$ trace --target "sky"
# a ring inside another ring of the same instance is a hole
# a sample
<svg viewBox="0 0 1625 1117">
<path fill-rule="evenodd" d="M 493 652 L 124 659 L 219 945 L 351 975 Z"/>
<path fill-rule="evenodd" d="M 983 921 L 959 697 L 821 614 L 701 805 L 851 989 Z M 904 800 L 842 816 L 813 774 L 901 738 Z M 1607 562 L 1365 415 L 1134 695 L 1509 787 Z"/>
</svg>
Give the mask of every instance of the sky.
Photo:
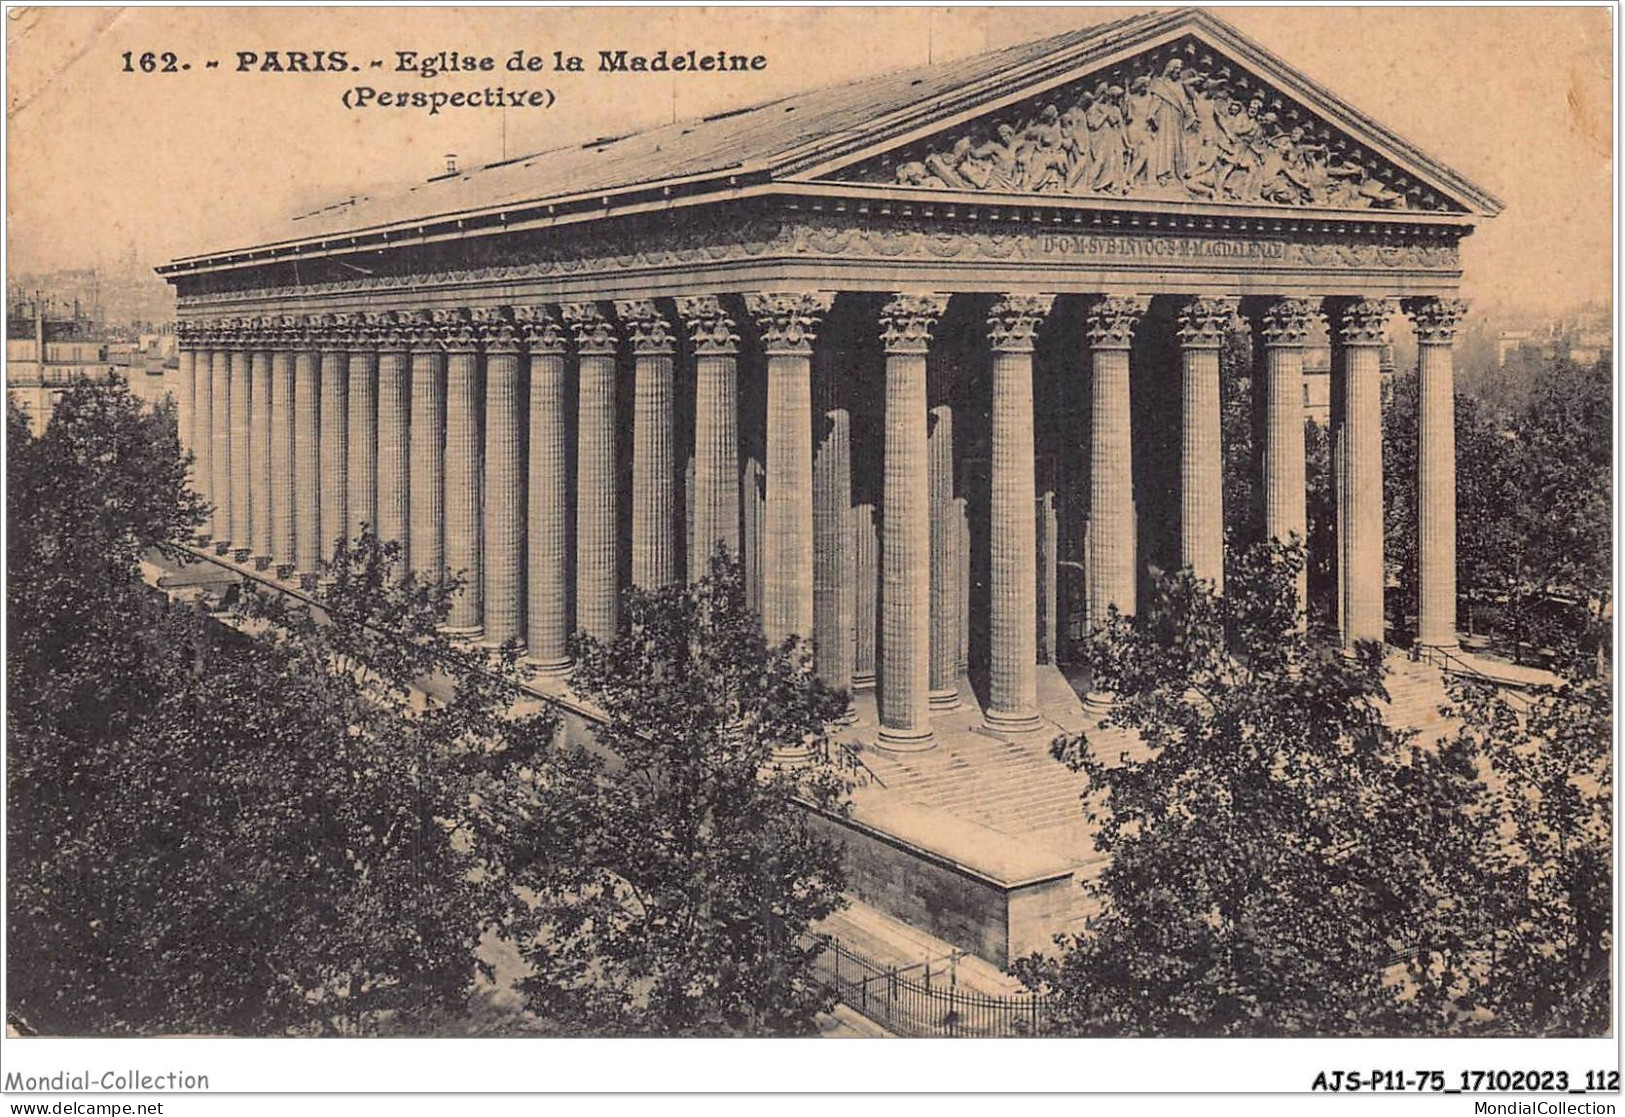
<svg viewBox="0 0 1625 1117">
<path fill-rule="evenodd" d="M 299 213 L 346 197 L 404 187 L 442 171 L 448 152 L 465 168 L 550 147 L 749 105 L 799 90 L 993 49 L 1147 9 L 1071 5 L 1041 8 L 247 8 L 8 9 L 7 243 L 10 273 L 107 264 L 132 254 L 149 266 L 192 251 L 247 243 Z M 1464 294 L 1487 306 L 1541 314 L 1611 297 L 1613 87 L 1611 74 L 1612 12 L 1605 8 L 1226 8 L 1218 15 L 1314 80 L 1505 201 L 1505 213 L 1480 227 L 1464 246 Z M 552 108 L 448 111 L 432 117 L 414 109 L 346 109 L 342 91 L 361 83 L 402 91 L 505 85 L 553 90 Z M 747 74 L 609 74 L 592 72 L 599 49 L 716 51 L 768 56 L 765 69 Z M 385 60 L 385 68 L 356 74 L 237 72 L 237 52 L 344 50 L 352 61 Z M 454 51 L 496 57 L 497 72 L 436 79 L 392 72 L 396 51 Z M 506 73 L 502 63 L 516 50 L 550 57 L 555 49 L 587 57 L 589 73 Z M 177 73 L 139 71 L 145 51 L 176 53 Z"/>
</svg>

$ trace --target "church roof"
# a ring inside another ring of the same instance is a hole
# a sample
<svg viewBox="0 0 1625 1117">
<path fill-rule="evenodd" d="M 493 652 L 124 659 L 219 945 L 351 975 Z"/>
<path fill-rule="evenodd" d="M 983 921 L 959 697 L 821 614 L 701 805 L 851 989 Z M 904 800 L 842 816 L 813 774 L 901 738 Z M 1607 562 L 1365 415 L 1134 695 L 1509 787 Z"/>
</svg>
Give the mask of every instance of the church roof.
<svg viewBox="0 0 1625 1117">
<path fill-rule="evenodd" d="M 1242 71 L 1256 73 L 1304 107 L 1308 115 L 1353 136 L 1368 159 L 1373 152 L 1449 199 L 1453 212 L 1492 216 L 1502 208 L 1498 200 L 1320 87 L 1205 10 L 1152 11 L 973 56 L 777 98 L 765 103 L 627 134 L 559 147 L 436 178 L 392 195 L 354 199 L 296 219 L 251 246 L 183 258 L 158 270 L 167 274 L 262 263 L 275 258 L 440 239 L 494 224 L 504 228 L 583 219 L 841 180 L 846 168 L 882 165 L 885 182 L 863 173 L 844 183 L 891 189 L 897 159 L 884 153 L 1009 105 L 1025 93 L 1043 92 L 1096 73 L 1134 53 L 1192 35 L 1233 57 Z"/>
</svg>

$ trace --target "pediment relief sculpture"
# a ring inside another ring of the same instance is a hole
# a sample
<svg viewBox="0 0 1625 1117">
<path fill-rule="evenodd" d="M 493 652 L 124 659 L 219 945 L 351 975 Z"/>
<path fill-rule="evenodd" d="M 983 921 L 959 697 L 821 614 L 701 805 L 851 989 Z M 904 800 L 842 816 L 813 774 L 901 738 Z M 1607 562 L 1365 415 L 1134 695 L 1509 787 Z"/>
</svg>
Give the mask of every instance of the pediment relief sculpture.
<svg viewBox="0 0 1625 1117">
<path fill-rule="evenodd" d="M 858 180 L 930 189 L 1389 211 L 1453 211 L 1460 208 L 1199 41 L 1191 40 L 1141 56 L 985 118 L 952 135 L 930 138 L 852 168 Z"/>
</svg>

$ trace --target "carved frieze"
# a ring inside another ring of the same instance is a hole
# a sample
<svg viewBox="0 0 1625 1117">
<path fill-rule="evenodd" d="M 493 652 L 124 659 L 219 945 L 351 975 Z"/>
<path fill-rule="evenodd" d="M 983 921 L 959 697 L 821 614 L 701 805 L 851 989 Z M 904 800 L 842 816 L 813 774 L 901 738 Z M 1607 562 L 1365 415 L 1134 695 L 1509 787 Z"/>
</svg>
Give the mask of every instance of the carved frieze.
<svg viewBox="0 0 1625 1117">
<path fill-rule="evenodd" d="M 944 134 L 937 135 L 852 167 L 837 177 L 850 181 L 968 192 L 1104 197 L 1334 209 L 1451 211 L 1460 208 L 1204 42 L 1188 38 L 1116 64 Z"/>
<path fill-rule="evenodd" d="M 770 259 L 823 258 L 882 263 L 1029 264 L 1059 267 L 1189 269 L 1242 266 L 1250 270 L 1385 271 L 1456 272 L 1460 269 L 1459 247 L 1452 233 L 1386 229 L 1365 221 L 1356 232 L 1291 227 L 1264 231 L 1252 226 L 1229 231 L 1208 220 L 1202 228 L 1183 228 L 1171 221 L 1160 227 L 1118 231 L 1107 225 L 1085 225 L 1066 232 L 1039 224 L 991 223 L 911 217 L 880 218 L 827 214 L 710 224 L 683 221 L 657 233 L 644 229 L 632 254 L 607 251 L 623 234 L 604 231 L 576 236 L 545 249 L 526 248 L 522 262 L 484 264 L 478 267 L 362 277 L 352 280 L 181 296 L 178 306 L 188 310 L 260 306 L 275 299 L 309 302 L 348 297 L 404 298 L 428 291 L 459 291 L 641 271 L 653 275 L 684 272 L 710 264 Z"/>
</svg>

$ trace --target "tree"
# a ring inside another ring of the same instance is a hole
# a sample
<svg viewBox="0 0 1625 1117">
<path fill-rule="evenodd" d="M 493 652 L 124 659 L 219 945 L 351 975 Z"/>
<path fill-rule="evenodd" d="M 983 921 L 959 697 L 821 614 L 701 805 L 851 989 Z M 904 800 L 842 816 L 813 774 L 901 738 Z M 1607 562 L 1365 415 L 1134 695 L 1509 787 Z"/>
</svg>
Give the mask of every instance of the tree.
<svg viewBox="0 0 1625 1117">
<path fill-rule="evenodd" d="M 751 1035 L 809 1034 L 830 997 L 809 974 L 819 948 L 805 933 L 812 923 L 840 907 L 843 882 L 838 846 L 818 830 L 810 812 L 840 810 L 841 785 L 824 766 L 776 767 L 773 751 L 787 742 L 821 750 L 826 725 L 841 712 L 845 700 L 817 682 L 798 643 L 767 647 L 756 618 L 746 607 L 738 566 L 719 554 L 706 577 L 691 585 L 628 593 L 622 631 L 607 645 L 581 638 L 573 687 L 606 715 L 592 747 L 577 744 L 540 758 L 530 800 L 508 830 L 519 837 L 514 880 L 534 901 L 517 906 L 512 932 L 533 972 L 522 986 L 531 1010 L 572 1034 Z"/>
<path fill-rule="evenodd" d="M 1052 996 L 1057 1031 L 1104 1035 L 1294 1035 L 1438 1032 L 1471 1027 L 1471 991 L 1481 975 L 1470 947 L 1488 935 L 1480 900 L 1489 884 L 1479 867 L 1495 821 L 1483 807 L 1473 740 L 1459 739 L 1435 750 L 1417 748 L 1410 734 L 1385 726 L 1377 703 L 1384 695 L 1380 648 L 1365 644 L 1352 659 L 1299 633 L 1291 604 L 1302 552 L 1271 543 L 1244 552 L 1222 598 L 1184 572 L 1162 580 L 1137 618 L 1110 617 L 1089 644 L 1090 667 L 1118 699 L 1104 725 L 1134 733 L 1144 748 L 1108 757 L 1087 733 L 1057 739 L 1054 754 L 1090 779 L 1086 810 L 1098 829 L 1095 842 L 1109 862 L 1088 889 L 1099 910 L 1084 933 L 1058 939 L 1059 957 L 1021 960 L 1016 971 L 1030 986 Z"/>
<path fill-rule="evenodd" d="M 1612 1003 L 1612 703 L 1608 680 L 1589 677 L 1535 697 L 1526 710 L 1515 709 L 1505 697 L 1488 688 L 1462 685 L 1457 693 L 1463 722 L 1459 735 L 1492 761 L 1495 775 L 1489 781 L 1492 816 L 1503 821 L 1504 838 L 1487 852 L 1485 870 L 1498 884 L 1487 896 L 1494 930 L 1489 952 L 1497 979 L 1485 992 L 1484 1005 L 1497 1033 L 1516 1035 L 1605 1035 L 1609 1029 Z"/>
<path fill-rule="evenodd" d="M 399 550 L 365 535 L 338 553 L 316 609 L 249 594 L 231 628 L 189 604 L 169 605 L 139 579 L 141 548 L 172 546 L 199 522 L 167 410 L 144 416 L 121 384 L 101 382 L 71 388 L 39 441 L 9 416 L 9 545 L 8 925 L 10 1010 L 46 1033 L 347 1033 L 439 1023 L 463 1010 L 481 972 L 475 949 L 508 898 L 487 821 L 500 811 L 510 771 L 552 740 L 550 718 L 501 719 L 514 693 L 513 650 L 487 661 L 457 654 L 438 628 L 455 584 L 424 586 L 399 571 Z M 427 675 L 443 701 L 423 703 Z"/>
</svg>

